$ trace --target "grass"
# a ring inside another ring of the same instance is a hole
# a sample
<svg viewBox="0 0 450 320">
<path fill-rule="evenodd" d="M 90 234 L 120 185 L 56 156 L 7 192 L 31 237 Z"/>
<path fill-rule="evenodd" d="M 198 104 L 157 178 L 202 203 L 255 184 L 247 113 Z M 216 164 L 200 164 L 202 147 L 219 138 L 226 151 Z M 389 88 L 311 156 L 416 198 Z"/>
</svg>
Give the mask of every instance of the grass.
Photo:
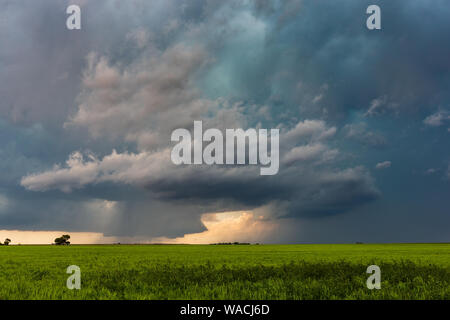
<svg viewBox="0 0 450 320">
<path fill-rule="evenodd" d="M 450 299 L 450 244 L 393 244 L 377 245 L 367 244 L 355 245 L 330 245 L 112 245 L 90 246 L 0 246 L 0 299 Z M 381 290 L 370 290 L 366 288 L 367 266 L 377 264 L 381 269 Z M 81 290 L 67 290 L 66 285 L 68 265 L 78 265 L 81 269 Z"/>
</svg>

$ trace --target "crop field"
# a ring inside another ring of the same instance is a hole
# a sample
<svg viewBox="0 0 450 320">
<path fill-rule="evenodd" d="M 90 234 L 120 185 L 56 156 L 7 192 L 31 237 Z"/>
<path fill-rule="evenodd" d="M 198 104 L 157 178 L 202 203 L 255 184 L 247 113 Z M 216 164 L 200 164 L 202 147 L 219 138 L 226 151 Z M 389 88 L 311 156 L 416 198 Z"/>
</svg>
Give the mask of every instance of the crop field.
<svg viewBox="0 0 450 320">
<path fill-rule="evenodd" d="M 337 244 L 333 245 L 91 245 L 51 246 L 0 246 L 0 299 L 245 299 L 450 299 L 450 244 Z M 81 290 L 69 290 L 66 286 L 67 275 L 66 270 L 69 265 L 79 266 L 81 271 Z M 366 270 L 369 265 L 378 265 L 381 270 L 381 289 L 369 290 L 366 286 L 367 275 Z"/>
</svg>

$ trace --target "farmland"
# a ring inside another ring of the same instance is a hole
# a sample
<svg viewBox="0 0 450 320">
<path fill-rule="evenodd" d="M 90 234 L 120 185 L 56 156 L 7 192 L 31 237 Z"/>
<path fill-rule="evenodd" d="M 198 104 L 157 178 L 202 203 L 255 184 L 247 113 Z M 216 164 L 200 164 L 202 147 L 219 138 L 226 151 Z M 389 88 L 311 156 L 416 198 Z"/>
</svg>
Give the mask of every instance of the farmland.
<svg viewBox="0 0 450 320">
<path fill-rule="evenodd" d="M 0 246 L 0 299 L 305 299 L 450 299 L 450 244 L 336 244 L 332 245 L 92 245 L 50 246 Z M 381 290 L 370 290 L 366 288 L 367 270 L 368 265 L 378 265 L 381 270 Z M 81 271 L 81 290 L 69 290 L 66 286 L 67 275 L 66 268 L 70 265 L 78 265 Z"/>
</svg>

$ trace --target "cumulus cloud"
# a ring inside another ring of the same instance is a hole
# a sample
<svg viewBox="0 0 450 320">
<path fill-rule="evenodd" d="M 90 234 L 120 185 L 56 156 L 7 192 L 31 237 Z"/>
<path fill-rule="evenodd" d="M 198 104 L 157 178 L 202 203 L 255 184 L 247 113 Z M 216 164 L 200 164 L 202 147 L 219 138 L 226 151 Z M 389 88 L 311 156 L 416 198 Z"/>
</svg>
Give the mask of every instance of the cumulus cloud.
<svg viewBox="0 0 450 320">
<path fill-rule="evenodd" d="M 94 138 L 105 137 L 112 139 L 124 139 L 131 142 L 136 142 L 140 149 L 150 149 L 158 146 L 162 139 L 167 139 L 173 129 L 192 125 L 193 120 L 197 119 L 212 108 L 214 102 L 202 98 L 192 83 L 194 73 L 209 60 L 207 54 L 201 46 L 188 46 L 178 43 L 162 52 L 152 53 L 146 52 L 137 60 L 125 67 L 112 65 L 106 57 L 92 53 L 88 56 L 87 67 L 83 74 L 83 89 L 78 98 L 80 102 L 77 112 L 65 124 L 65 128 L 76 127 L 86 128 Z"/>
<path fill-rule="evenodd" d="M 311 138 L 311 140 L 319 140 L 326 139 L 332 136 L 336 133 L 336 127 L 327 128 L 325 121 L 321 120 L 305 120 L 297 123 L 296 126 L 287 132 L 285 138 L 287 143 L 291 143 L 297 139 Z"/>
<path fill-rule="evenodd" d="M 377 169 L 386 169 L 391 167 L 391 161 L 382 161 L 384 162 L 377 163 L 375 167 Z"/>
<path fill-rule="evenodd" d="M 436 127 L 441 126 L 450 121 L 450 112 L 443 110 L 444 111 L 439 111 L 427 117 L 423 120 L 424 124 L 428 125 L 429 126 Z"/>
<path fill-rule="evenodd" d="M 31 191 L 46 191 L 56 189 L 68 193 L 85 187 L 109 183 L 117 185 L 123 184 L 148 190 L 153 198 L 189 201 L 195 204 L 214 201 L 217 212 L 234 208 L 254 208 L 281 201 L 296 201 L 297 193 L 314 194 L 318 189 L 322 189 L 320 198 L 339 199 L 338 195 L 326 196 L 328 188 L 331 193 L 344 191 L 349 176 L 341 175 L 343 189 L 326 181 L 326 176 L 337 176 L 346 171 L 330 168 L 320 172 L 315 167 L 336 158 L 338 150 L 327 146 L 326 141 L 334 137 L 337 130 L 334 126 L 330 127 L 322 120 L 303 120 L 290 127 L 282 130 L 281 141 L 282 162 L 286 164 L 278 176 L 273 178 L 270 184 L 262 183 L 265 179 L 258 174 L 256 166 L 174 166 L 170 159 L 170 133 L 176 128 L 191 128 L 194 120 L 204 120 L 204 127 L 227 128 L 245 128 L 252 120 L 245 110 L 264 111 L 268 106 L 247 105 L 242 102 L 234 103 L 222 98 L 213 100 L 203 98 L 195 84 L 195 74 L 209 62 L 210 56 L 202 46 L 188 46 L 177 44 L 159 52 L 145 51 L 135 60 L 126 66 L 114 65 L 105 57 L 90 53 L 83 76 L 83 89 L 78 98 L 79 104 L 77 112 L 64 124 L 67 129 L 86 128 L 94 139 L 113 139 L 117 141 L 134 142 L 140 152 L 114 152 L 101 158 L 89 153 L 85 155 L 77 151 L 70 155 L 64 166 L 56 165 L 50 170 L 24 176 L 20 184 Z M 360 187 L 360 194 L 355 194 L 355 203 L 360 198 L 374 199 L 378 192 L 364 172 L 358 169 L 352 178 Z M 303 212 L 294 212 L 298 206 L 288 205 L 279 215 L 287 214 L 302 215 Z M 302 201 L 308 206 L 309 200 L 303 196 Z M 292 174 L 291 170 L 297 170 L 297 178 Z M 346 210 L 330 210 L 330 214 Z M 313 211 L 312 204 L 305 211 Z M 280 123 L 277 127 L 285 127 Z M 229 202 L 225 206 L 224 199 Z M 298 183 L 303 178 L 304 182 Z"/>
<path fill-rule="evenodd" d="M 229 210 L 235 207 L 248 208 L 252 209 L 274 203 L 290 202 L 280 211 L 278 206 L 276 216 L 291 215 L 297 216 L 308 215 L 316 211 L 325 214 L 333 214 L 345 212 L 353 206 L 377 198 L 379 194 L 369 174 L 361 167 L 341 170 L 336 168 L 319 166 L 332 160 L 337 156 L 338 150 L 330 148 L 324 143 L 326 139 L 332 137 L 336 129 L 327 127 L 323 121 L 301 121 L 292 129 L 282 133 L 280 140 L 287 142 L 281 150 L 282 162 L 287 165 L 281 167 L 278 175 L 272 177 L 269 184 L 263 182 L 269 179 L 259 175 L 257 166 L 221 166 L 191 165 L 175 166 L 170 159 L 170 147 L 156 151 L 145 151 L 138 153 L 119 153 L 115 151 L 100 159 L 91 154 L 84 156 L 79 152 L 74 152 L 66 162 L 65 166 L 56 166 L 51 170 L 26 176 L 21 181 L 22 186 L 33 191 L 44 191 L 56 189 L 66 192 L 92 185 L 105 183 L 126 184 L 150 191 L 153 197 L 160 199 L 182 200 L 197 204 L 204 202 L 213 202 L 217 211 Z M 228 203 L 224 204 L 223 199 L 227 199 Z"/>
<path fill-rule="evenodd" d="M 397 111 L 399 110 L 395 110 L 399 107 L 399 103 L 394 103 L 388 100 L 388 98 L 385 94 L 384 96 L 382 96 L 372 100 L 368 109 L 365 114 L 365 116 L 373 116 L 383 114 L 389 111 Z"/>
<path fill-rule="evenodd" d="M 338 153 L 338 150 L 334 149 L 331 150 L 321 143 L 315 144 L 309 144 L 292 148 L 283 158 L 283 163 L 290 164 L 294 162 L 307 161 L 315 160 L 320 161 L 328 161 L 334 159 Z"/>
</svg>

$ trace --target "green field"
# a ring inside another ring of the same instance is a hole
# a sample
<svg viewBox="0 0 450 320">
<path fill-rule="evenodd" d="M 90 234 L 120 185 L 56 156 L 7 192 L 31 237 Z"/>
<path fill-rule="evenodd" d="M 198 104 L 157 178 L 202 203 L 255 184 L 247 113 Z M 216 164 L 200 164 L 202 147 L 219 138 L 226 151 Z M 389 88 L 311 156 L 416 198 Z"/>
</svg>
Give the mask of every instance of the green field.
<svg viewBox="0 0 450 320">
<path fill-rule="evenodd" d="M 391 244 L 381 245 L 363 244 L 337 245 L 117 245 L 81 246 L 0 246 L 0 299 L 450 299 L 450 244 Z M 81 267 L 81 290 L 67 290 L 66 285 L 66 269 L 70 264 Z M 373 264 L 381 268 L 381 290 L 369 290 L 366 286 L 366 267 Z"/>
</svg>

